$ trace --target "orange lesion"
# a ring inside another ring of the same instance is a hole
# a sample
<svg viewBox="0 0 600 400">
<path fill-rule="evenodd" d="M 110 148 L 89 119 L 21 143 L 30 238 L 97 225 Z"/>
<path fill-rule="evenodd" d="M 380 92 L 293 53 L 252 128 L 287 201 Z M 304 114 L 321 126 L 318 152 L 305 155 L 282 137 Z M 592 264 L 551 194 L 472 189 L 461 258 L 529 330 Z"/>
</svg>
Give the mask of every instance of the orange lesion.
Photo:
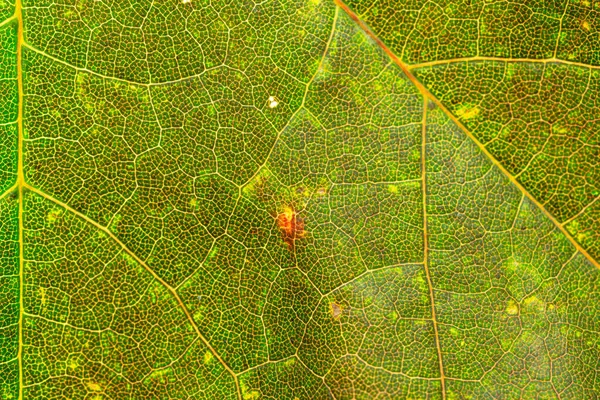
<svg viewBox="0 0 600 400">
<path fill-rule="evenodd" d="M 293 249 L 295 244 L 295 240 L 303 238 L 307 235 L 304 229 L 304 220 L 298 217 L 297 213 L 291 206 L 286 206 L 279 214 L 277 219 L 278 225 L 282 232 L 284 240 L 290 249 Z"/>
<path fill-rule="evenodd" d="M 589 22 L 585 20 L 584 19 L 581 23 L 582 28 L 587 31 L 590 31 L 591 27 Z"/>
</svg>

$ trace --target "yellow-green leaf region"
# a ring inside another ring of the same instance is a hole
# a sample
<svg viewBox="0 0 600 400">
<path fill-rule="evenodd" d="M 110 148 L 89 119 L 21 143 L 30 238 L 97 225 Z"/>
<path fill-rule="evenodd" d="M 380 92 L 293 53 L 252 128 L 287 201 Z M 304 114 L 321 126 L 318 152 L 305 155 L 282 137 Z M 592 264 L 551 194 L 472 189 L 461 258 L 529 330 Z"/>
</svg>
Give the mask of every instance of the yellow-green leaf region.
<svg viewBox="0 0 600 400">
<path fill-rule="evenodd" d="M 112 400 L 133 399 L 331 400 L 362 399 L 597 399 L 600 395 L 600 5 L 588 0 L 441 1 L 437 0 L 0 0 L 0 399 Z"/>
</svg>

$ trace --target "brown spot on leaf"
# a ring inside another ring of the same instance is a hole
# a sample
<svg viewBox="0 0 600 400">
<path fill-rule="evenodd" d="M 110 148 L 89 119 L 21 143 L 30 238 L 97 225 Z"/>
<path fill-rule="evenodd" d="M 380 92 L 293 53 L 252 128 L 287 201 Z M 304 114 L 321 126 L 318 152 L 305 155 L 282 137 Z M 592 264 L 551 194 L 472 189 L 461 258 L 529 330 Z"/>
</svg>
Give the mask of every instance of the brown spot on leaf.
<svg viewBox="0 0 600 400">
<path fill-rule="evenodd" d="M 278 225 L 282 232 L 284 240 L 290 249 L 294 248 L 296 238 L 297 240 L 305 237 L 306 233 L 304 229 L 304 223 L 303 219 L 298 217 L 296 212 L 293 208 L 286 206 L 283 211 L 278 216 Z"/>
<path fill-rule="evenodd" d="M 342 314 L 343 310 L 342 306 L 336 303 L 337 302 L 333 302 L 330 304 L 331 310 L 331 314 L 334 320 L 339 319 L 339 318 Z"/>
</svg>

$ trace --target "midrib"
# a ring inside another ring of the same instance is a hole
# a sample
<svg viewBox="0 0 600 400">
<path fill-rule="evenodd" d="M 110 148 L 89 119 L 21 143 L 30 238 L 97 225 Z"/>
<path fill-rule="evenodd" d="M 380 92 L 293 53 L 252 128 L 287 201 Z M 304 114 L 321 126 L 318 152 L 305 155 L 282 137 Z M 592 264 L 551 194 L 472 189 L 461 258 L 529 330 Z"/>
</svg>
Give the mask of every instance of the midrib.
<svg viewBox="0 0 600 400">
<path fill-rule="evenodd" d="M 23 156 L 23 100 L 24 96 L 23 85 L 22 61 L 23 28 L 22 7 L 21 0 L 16 0 L 15 7 L 15 16 L 18 25 L 17 30 L 17 76 L 18 98 L 17 130 L 18 132 L 18 167 L 17 172 L 18 208 L 18 217 L 19 229 L 18 233 L 19 245 L 19 294 L 18 351 L 17 355 L 18 359 L 19 387 L 19 399 L 23 399 L 23 329 L 24 307 L 23 301 L 24 287 L 24 268 L 23 251 L 24 247 L 23 234 L 23 187 L 24 183 Z"/>
</svg>

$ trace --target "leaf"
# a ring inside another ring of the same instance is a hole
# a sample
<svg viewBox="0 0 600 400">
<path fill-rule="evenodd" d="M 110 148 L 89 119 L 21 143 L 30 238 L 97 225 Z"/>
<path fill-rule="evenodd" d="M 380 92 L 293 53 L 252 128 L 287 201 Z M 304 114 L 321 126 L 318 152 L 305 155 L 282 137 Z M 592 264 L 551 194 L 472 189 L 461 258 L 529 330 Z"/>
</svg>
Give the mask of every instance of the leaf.
<svg viewBox="0 0 600 400">
<path fill-rule="evenodd" d="M 599 208 L 596 9 L 584 2 L 436 4 L 432 3 L 298 1 L 236 2 L 174 1 L 110 2 L 25 0 L 0 5 L 0 87 L 5 96 L 0 99 L 0 287 L 1 327 L 0 387 L 3 398 L 204 398 L 208 399 L 485 398 L 593 398 L 598 390 L 599 330 Z"/>
</svg>

